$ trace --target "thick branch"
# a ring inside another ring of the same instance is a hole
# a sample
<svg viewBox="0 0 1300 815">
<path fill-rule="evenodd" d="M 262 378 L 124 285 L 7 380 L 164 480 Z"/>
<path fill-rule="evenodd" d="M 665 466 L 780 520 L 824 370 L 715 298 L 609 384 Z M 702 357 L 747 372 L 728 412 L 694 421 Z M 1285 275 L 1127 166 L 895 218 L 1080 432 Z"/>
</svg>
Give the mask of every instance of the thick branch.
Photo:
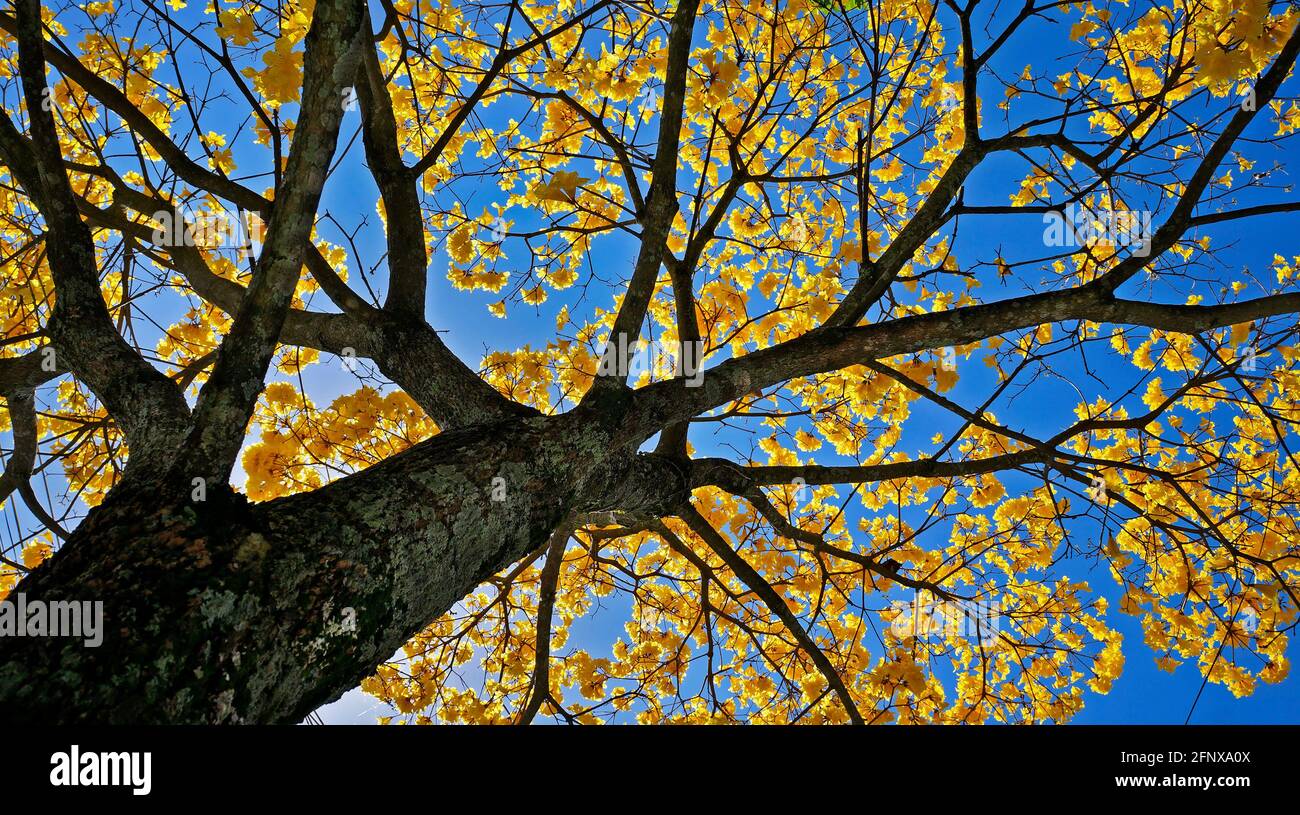
<svg viewBox="0 0 1300 815">
<path fill-rule="evenodd" d="M 37 498 L 30 482 L 37 453 L 37 422 L 32 391 L 27 390 L 11 390 L 6 395 L 6 403 L 12 430 L 13 450 L 3 472 L 0 476 L 0 504 L 16 491 L 20 494 L 28 508 L 41 524 L 62 538 L 66 538 L 68 533 L 55 518 L 48 513 Z"/>
<path fill-rule="evenodd" d="M 698 0 L 681 0 L 673 16 L 669 38 L 663 100 L 655 159 L 652 168 L 652 179 L 646 195 L 640 244 L 631 279 L 616 317 L 604 352 L 605 358 L 614 360 L 613 375 L 599 377 L 584 399 L 603 392 L 611 386 L 624 387 L 631 351 L 639 338 L 641 329 L 667 249 L 666 241 L 678 210 L 676 183 L 679 147 L 690 53 Z"/>
<path fill-rule="evenodd" d="M 39 3 L 35 0 L 17 0 L 16 32 L 19 42 L 19 63 L 32 136 L 30 147 L 6 115 L 0 115 L 0 155 L 44 215 L 47 226 L 47 251 L 56 293 L 55 303 L 46 329 L 61 361 L 85 382 L 121 424 L 131 447 L 133 468 L 174 450 L 190 415 L 179 388 L 144 360 L 117 332 L 101 294 L 94 245 L 88 228 L 82 220 L 64 167 L 57 129 L 49 107 Z"/>
<path fill-rule="evenodd" d="M 1020 329 L 1069 320 L 1138 325 L 1189 334 L 1276 315 L 1300 312 L 1300 293 L 1281 294 L 1217 306 L 1186 306 L 1154 304 L 1106 297 L 1097 287 L 1087 286 L 1067 290 L 1025 296 L 1008 300 L 907 317 L 854 328 L 815 332 L 723 363 L 704 372 L 699 387 L 691 388 L 679 379 L 655 383 L 635 392 L 627 430 L 635 438 L 646 438 L 668 422 L 693 416 L 756 391 L 794 378 L 839 369 L 873 360 L 942 347 L 966 344 Z"/>
<path fill-rule="evenodd" d="M 187 475 L 203 477 L 211 483 L 223 483 L 229 476 L 293 299 L 320 196 L 334 151 L 343 111 L 343 91 L 355 74 L 362 21 L 367 12 L 360 0 L 331 0 L 317 4 L 306 40 L 301 115 L 288 158 L 283 188 L 271 217 L 265 245 L 248 292 L 222 344 L 214 370 L 201 392 L 195 410 L 194 423 L 180 465 Z"/>
</svg>

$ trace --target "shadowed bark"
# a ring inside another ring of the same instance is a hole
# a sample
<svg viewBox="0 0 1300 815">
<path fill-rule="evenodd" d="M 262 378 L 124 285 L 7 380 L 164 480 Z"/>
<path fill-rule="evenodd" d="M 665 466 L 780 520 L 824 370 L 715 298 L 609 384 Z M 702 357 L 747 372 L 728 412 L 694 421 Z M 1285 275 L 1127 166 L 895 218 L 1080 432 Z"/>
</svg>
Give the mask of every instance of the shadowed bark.
<svg viewBox="0 0 1300 815">
<path fill-rule="evenodd" d="M 355 686 L 419 630 L 493 574 L 544 543 L 598 467 L 591 451 L 608 443 L 593 423 L 572 433 L 571 423 L 535 418 L 448 432 L 324 489 L 255 506 L 226 489 L 209 490 L 204 501 L 193 501 L 189 484 L 171 482 L 118 490 L 86 519 L 51 563 L 30 575 L 15 589 L 33 600 L 98 600 L 104 603 L 104 642 L 96 649 L 70 638 L 0 638 L 0 719 L 13 722 L 294 722 Z"/>
</svg>

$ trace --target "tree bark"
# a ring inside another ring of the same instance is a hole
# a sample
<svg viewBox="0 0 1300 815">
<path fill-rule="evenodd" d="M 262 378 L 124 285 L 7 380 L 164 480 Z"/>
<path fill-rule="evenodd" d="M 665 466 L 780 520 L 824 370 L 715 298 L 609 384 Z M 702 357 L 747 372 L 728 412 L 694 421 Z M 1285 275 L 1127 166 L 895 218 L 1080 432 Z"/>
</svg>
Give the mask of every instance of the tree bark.
<svg viewBox="0 0 1300 815">
<path fill-rule="evenodd" d="M 53 560 L 24 579 L 14 590 L 32 600 L 104 601 L 103 644 L 94 649 L 73 638 L 0 637 L 0 721 L 41 723 L 90 722 L 177 723 L 293 723 L 355 686 L 411 637 L 494 573 L 543 544 L 583 491 L 611 482 L 600 464 L 608 439 L 596 423 L 534 417 L 446 432 L 386 461 L 320 489 L 256 506 L 225 488 L 193 501 L 189 482 L 178 477 L 125 483 L 92 512 Z"/>
</svg>

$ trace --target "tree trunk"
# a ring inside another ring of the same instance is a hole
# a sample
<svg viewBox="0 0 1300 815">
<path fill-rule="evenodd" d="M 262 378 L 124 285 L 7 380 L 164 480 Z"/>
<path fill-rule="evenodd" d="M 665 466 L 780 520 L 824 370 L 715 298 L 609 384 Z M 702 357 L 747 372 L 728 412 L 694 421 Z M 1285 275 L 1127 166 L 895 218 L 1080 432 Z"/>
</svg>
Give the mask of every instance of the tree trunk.
<svg viewBox="0 0 1300 815">
<path fill-rule="evenodd" d="M 313 492 L 256 505 L 226 489 L 193 501 L 191 481 L 183 475 L 126 481 L 92 512 L 58 553 L 14 588 L 30 600 L 104 601 L 103 643 L 89 648 L 78 638 L 0 637 L 0 719 L 12 722 L 295 722 L 355 686 L 411 637 L 494 573 L 544 544 L 586 482 L 598 476 L 599 449 L 609 450 L 597 426 L 567 417 L 534 417 L 445 432 L 393 458 Z"/>
</svg>

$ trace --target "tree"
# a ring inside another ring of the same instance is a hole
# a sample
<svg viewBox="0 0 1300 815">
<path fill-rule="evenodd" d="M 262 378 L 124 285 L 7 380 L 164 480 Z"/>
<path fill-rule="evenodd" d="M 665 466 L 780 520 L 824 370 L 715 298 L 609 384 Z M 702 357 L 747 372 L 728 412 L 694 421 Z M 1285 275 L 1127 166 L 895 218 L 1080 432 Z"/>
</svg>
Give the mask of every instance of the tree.
<svg viewBox="0 0 1300 815">
<path fill-rule="evenodd" d="M 601 720 L 866 722 L 1067 720 L 1119 676 L 1125 658 L 1113 615 L 1137 615 L 1150 653 L 1169 671 L 1183 661 L 1239 695 L 1284 678 L 1300 580 L 1299 468 L 1290 444 L 1297 424 L 1296 267 L 1277 228 L 1299 210 L 1283 164 L 1300 124 L 1292 87 L 1300 14 L 1283 2 L 1086 4 L 760 2 L 392 2 L 92 3 L 54 8 L 19 0 L 0 13 L 5 318 L 0 377 L 11 441 L 0 497 L 21 500 L 35 525 L 5 556 L 2 588 L 32 601 L 102 600 L 106 623 L 100 648 L 62 637 L 0 637 L 0 716 L 29 721 L 294 722 L 358 684 L 414 718 L 465 721 Z M 448 346 L 426 304 L 475 304 L 541 338 L 537 346 L 496 343 L 473 368 Z M 628 614 L 609 658 L 568 643 L 575 624 L 610 597 Z M 1269 277 L 1231 271 L 1235 230 L 1274 242 Z M 325 369 L 350 389 L 318 408 L 307 382 Z M 455 294 L 429 285 L 444 256 Z M 67 489 L 62 499 L 37 495 L 36 475 Z"/>
</svg>

